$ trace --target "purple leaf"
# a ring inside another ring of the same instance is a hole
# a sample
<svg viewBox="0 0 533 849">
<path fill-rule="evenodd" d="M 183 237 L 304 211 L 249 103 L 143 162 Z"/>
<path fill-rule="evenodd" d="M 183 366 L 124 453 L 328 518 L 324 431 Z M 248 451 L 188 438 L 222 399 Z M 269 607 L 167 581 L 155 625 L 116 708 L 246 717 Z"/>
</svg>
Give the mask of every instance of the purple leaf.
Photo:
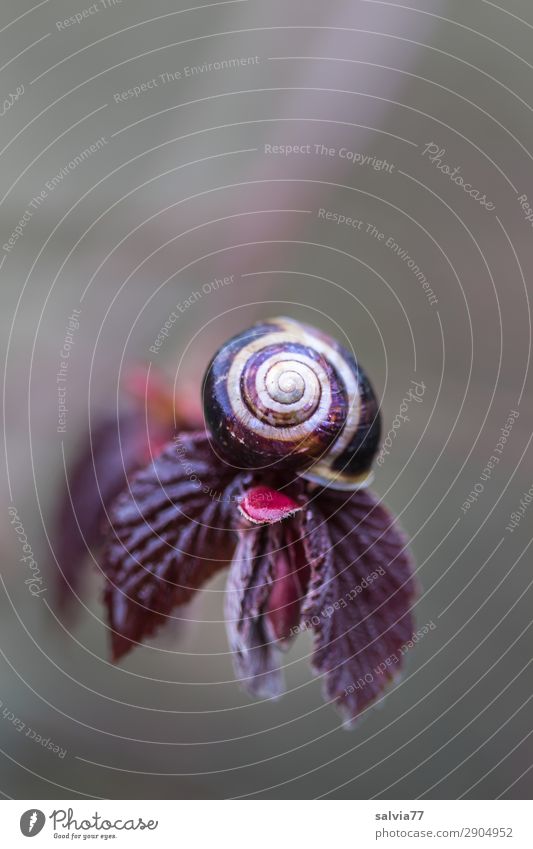
<svg viewBox="0 0 533 849">
<path fill-rule="evenodd" d="M 416 595 L 411 558 L 407 550 L 407 540 L 387 509 L 368 490 L 359 490 L 347 501 L 346 493 L 327 492 L 320 497 L 319 504 L 305 513 L 303 541 L 311 571 L 308 593 L 302 612 L 302 624 L 315 631 L 315 648 L 312 660 L 313 669 L 324 678 L 325 697 L 335 702 L 348 723 L 352 722 L 364 708 L 381 694 L 387 683 L 399 674 L 403 658 L 401 647 L 412 637 L 413 627 L 411 609 Z"/>
<path fill-rule="evenodd" d="M 254 524 L 273 523 L 278 522 L 291 516 L 303 508 L 303 503 L 299 503 L 285 492 L 276 490 L 269 486 L 261 485 L 246 490 L 238 506 L 240 512 L 245 519 Z"/>
<path fill-rule="evenodd" d="M 233 655 L 233 661 L 236 675 L 244 687 L 253 695 L 274 698 L 282 694 L 285 689 L 279 663 L 279 653 L 266 635 L 263 611 L 268 598 L 274 566 L 270 550 L 273 534 L 269 525 L 254 529 L 249 529 L 241 532 L 227 581 L 225 610 L 228 639 Z"/>
<path fill-rule="evenodd" d="M 230 466 L 225 466 L 213 453 L 204 432 L 183 435 L 168 445 L 157 459 L 130 482 L 130 487 L 113 505 L 103 568 L 107 576 L 105 596 L 112 639 L 113 657 L 117 660 L 161 625 L 174 607 L 188 602 L 194 592 L 230 560 L 236 543 L 236 536 L 233 530 L 241 482 Z"/>
</svg>

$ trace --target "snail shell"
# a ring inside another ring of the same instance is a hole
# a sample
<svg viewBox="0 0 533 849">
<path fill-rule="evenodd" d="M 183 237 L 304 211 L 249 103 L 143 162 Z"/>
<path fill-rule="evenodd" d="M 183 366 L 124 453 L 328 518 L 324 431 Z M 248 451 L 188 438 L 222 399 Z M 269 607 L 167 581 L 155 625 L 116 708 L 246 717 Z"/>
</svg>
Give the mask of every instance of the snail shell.
<svg viewBox="0 0 533 849">
<path fill-rule="evenodd" d="M 378 403 L 369 381 L 354 357 L 331 337 L 312 327 L 281 316 L 258 324 L 228 341 L 214 356 L 206 372 L 203 389 L 205 418 L 215 446 L 227 461 L 240 468 L 296 471 L 304 478 L 339 489 L 355 489 L 368 484 L 371 478 L 371 465 L 380 441 L 380 416 Z"/>
</svg>

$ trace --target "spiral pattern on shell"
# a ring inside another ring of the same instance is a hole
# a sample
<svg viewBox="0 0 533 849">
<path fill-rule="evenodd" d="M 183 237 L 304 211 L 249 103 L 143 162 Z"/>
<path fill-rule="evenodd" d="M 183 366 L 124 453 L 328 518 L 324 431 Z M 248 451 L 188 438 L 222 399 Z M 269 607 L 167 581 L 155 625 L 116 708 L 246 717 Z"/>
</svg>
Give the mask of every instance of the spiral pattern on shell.
<svg viewBox="0 0 533 849">
<path fill-rule="evenodd" d="M 215 445 L 226 460 L 237 467 L 253 469 L 282 469 L 303 472 L 305 477 L 339 488 L 351 489 L 365 484 L 379 440 L 380 426 L 378 405 L 370 384 L 353 356 L 333 339 L 314 328 L 286 318 L 277 318 L 257 325 L 233 338 L 218 351 L 208 367 L 204 381 L 204 410 L 207 425 Z"/>
</svg>

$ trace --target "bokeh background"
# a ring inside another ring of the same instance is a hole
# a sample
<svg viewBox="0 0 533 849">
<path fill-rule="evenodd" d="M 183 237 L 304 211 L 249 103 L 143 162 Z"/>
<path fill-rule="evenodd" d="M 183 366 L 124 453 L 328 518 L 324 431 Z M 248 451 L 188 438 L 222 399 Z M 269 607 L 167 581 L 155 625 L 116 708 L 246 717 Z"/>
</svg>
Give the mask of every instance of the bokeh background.
<svg viewBox="0 0 533 849">
<path fill-rule="evenodd" d="M 526 203 L 533 204 L 532 149 L 533 11 L 528 0 L 411 0 L 332 0 L 328 2 L 235 0 L 197 5 L 167 0 L 87 2 L 4 0 L 0 12 L 1 347 L 5 366 L 0 612 L 1 793 L 14 798 L 458 798 L 527 798 L 531 792 L 531 527 L 533 507 L 523 498 L 533 484 L 531 438 L 530 305 L 533 241 Z M 235 683 L 222 619 L 224 575 L 210 583 L 187 613 L 115 667 L 110 663 L 102 600 L 103 577 L 87 555 L 85 586 L 66 621 L 54 609 L 54 556 L 50 533 L 72 459 L 87 439 L 89 422 L 115 409 L 121 374 L 134 362 L 160 366 L 177 388 L 197 397 L 206 361 L 225 339 L 259 319 L 280 313 L 294 316 L 350 341 L 382 397 L 385 434 L 414 379 L 426 387 L 376 475 L 375 487 L 411 534 L 422 591 L 416 610 L 418 625 L 435 624 L 409 656 L 405 675 L 382 704 L 347 733 L 309 670 L 310 639 L 300 636 L 286 658 L 288 694 L 277 702 L 252 700 Z M 57 376 L 68 317 L 81 310 L 68 363 L 66 431 L 58 434 Z M 43 592 L 33 598 L 8 509 L 17 509 L 41 572 Z M 233 274 L 231 284 L 212 288 L 184 310 L 156 356 L 149 350 L 172 310 L 208 283 Z M 517 414 L 496 468 L 482 476 L 513 410 Z M 309 145 L 310 153 L 274 154 L 265 145 Z M 321 208 L 362 222 L 356 228 L 320 217 Z M 468 195 L 449 175 L 455 168 L 479 194 Z M 59 754 L 36 743 L 35 734 L 61 748 Z M 475 487 L 479 492 L 467 512 L 461 508 Z M 510 516 L 518 511 L 524 516 L 510 531 Z M 19 239 L 8 240 L 26 213 Z M 95 150 L 70 166 L 80 152 L 96 144 Z"/>
</svg>

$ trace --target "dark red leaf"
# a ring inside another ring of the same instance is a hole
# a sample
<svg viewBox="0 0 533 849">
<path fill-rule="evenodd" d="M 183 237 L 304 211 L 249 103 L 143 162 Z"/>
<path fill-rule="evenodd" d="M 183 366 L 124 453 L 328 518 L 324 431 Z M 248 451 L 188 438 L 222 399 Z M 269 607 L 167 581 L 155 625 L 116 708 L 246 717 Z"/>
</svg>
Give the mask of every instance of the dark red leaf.
<svg viewBox="0 0 533 849">
<path fill-rule="evenodd" d="M 183 435 L 168 445 L 158 458 L 130 482 L 130 487 L 113 505 L 103 568 L 108 578 L 105 596 L 112 636 L 113 655 L 116 660 L 155 631 L 175 606 L 186 603 L 197 589 L 230 560 L 236 543 L 234 524 L 241 483 L 230 466 L 225 466 L 213 453 L 204 432 Z"/>
<path fill-rule="evenodd" d="M 278 535 L 268 525 L 260 528 L 241 531 L 238 545 L 235 552 L 227 582 L 225 611 L 228 639 L 233 655 L 233 661 L 236 675 L 245 688 L 254 695 L 270 698 L 280 696 L 285 689 L 279 663 L 279 653 L 265 632 L 263 612 L 268 599 L 274 566 L 271 554 L 272 537 Z"/>
<path fill-rule="evenodd" d="M 87 554 L 100 547 L 103 542 L 104 519 L 113 501 L 127 485 L 128 478 L 158 455 L 178 425 L 181 430 L 188 430 L 196 419 L 196 428 L 202 424 L 193 402 L 175 403 L 172 388 L 160 370 L 143 366 L 132 366 L 125 372 L 122 387 L 129 400 L 129 407 L 121 409 L 118 415 L 98 419 L 88 435 L 83 449 L 67 472 L 67 478 L 60 502 L 52 540 L 52 547 L 58 566 L 57 596 L 60 607 L 65 610 L 80 586 Z"/>
<path fill-rule="evenodd" d="M 411 558 L 407 550 L 407 540 L 388 510 L 367 490 L 359 490 L 346 503 L 346 493 L 327 492 L 320 497 L 319 505 L 307 510 L 304 521 L 304 545 L 311 570 L 308 594 L 303 608 L 301 627 L 312 628 L 315 634 L 315 649 L 312 661 L 313 669 L 324 678 L 325 697 L 336 703 L 347 722 L 352 722 L 366 706 L 379 696 L 388 682 L 397 676 L 402 665 L 402 648 L 412 635 L 413 625 L 411 610 L 416 594 Z"/>
<path fill-rule="evenodd" d="M 104 419 L 92 431 L 91 440 L 72 468 L 68 470 L 65 488 L 60 504 L 52 542 L 53 551 L 59 568 L 57 590 L 59 605 L 63 608 L 81 584 L 83 562 L 88 552 L 99 546 L 102 541 L 101 527 L 107 510 L 115 498 L 127 484 L 127 477 L 145 462 L 144 423 L 136 412 L 128 412 L 117 418 Z"/>
</svg>

